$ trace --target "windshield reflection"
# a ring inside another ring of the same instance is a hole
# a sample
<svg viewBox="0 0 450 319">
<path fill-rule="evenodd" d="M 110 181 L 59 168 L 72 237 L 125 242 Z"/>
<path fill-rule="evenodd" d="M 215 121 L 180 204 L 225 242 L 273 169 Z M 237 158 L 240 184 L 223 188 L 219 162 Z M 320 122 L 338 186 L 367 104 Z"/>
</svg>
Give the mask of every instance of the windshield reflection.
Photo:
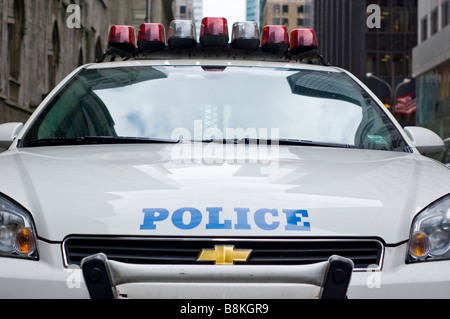
<svg viewBox="0 0 450 319">
<path fill-rule="evenodd" d="M 226 67 L 203 68 L 199 66 L 154 66 L 85 70 L 62 92 L 40 117 L 28 135 L 28 139 L 42 139 L 87 136 L 120 136 L 170 139 L 177 130 L 187 130 L 193 137 L 196 122 L 201 121 L 204 130 L 212 129 L 220 132 L 227 138 L 227 130 L 241 129 L 245 132 L 251 129 L 256 131 L 278 129 L 280 139 L 291 139 L 342 144 L 363 148 L 394 149 L 404 144 L 398 133 L 378 107 L 346 73 L 291 69 L 247 67 Z"/>
</svg>

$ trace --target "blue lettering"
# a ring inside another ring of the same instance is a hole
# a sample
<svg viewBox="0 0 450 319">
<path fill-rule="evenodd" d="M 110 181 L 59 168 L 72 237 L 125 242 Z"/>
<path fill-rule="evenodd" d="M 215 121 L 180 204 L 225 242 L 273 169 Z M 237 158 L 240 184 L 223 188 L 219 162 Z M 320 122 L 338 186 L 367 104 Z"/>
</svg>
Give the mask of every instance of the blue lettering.
<svg viewBox="0 0 450 319">
<path fill-rule="evenodd" d="M 140 227 L 141 230 L 148 230 L 146 229 L 152 230 L 156 229 L 156 225 L 155 222 L 163 221 L 163 220 L 167 219 L 169 215 L 169 211 L 167 209 L 159 208 L 155 208 L 151 209 L 143 209 L 144 216 L 144 220 L 142 225 Z"/>
<path fill-rule="evenodd" d="M 180 229 L 185 230 L 189 230 L 195 228 L 200 225 L 200 224 L 202 220 L 202 215 L 200 211 L 197 209 L 188 207 L 186 208 L 181 208 L 175 211 L 172 216 L 172 221 L 174 225 L 175 226 Z M 190 220 L 188 224 L 184 224 L 183 219 L 183 217 L 186 212 L 190 212 Z"/>
<path fill-rule="evenodd" d="M 206 224 L 206 229 L 232 229 L 231 220 L 225 220 L 223 224 L 222 225 L 219 221 L 219 215 L 223 208 L 219 207 L 210 207 L 205 209 L 209 212 L 209 222 L 210 223 Z"/>
<path fill-rule="evenodd" d="M 250 209 L 246 208 L 236 208 L 234 209 L 237 214 L 237 222 L 235 225 L 235 229 L 245 230 L 249 230 L 252 228 L 251 227 L 248 223 L 248 214 L 250 211 Z"/>
<path fill-rule="evenodd" d="M 287 225 L 285 226 L 285 230 L 288 231 L 309 231 L 311 230 L 310 223 L 308 222 L 303 222 L 303 226 L 302 224 L 302 217 L 306 218 L 309 217 L 307 211 L 305 210 L 283 210 L 283 213 L 286 214 Z"/>
<path fill-rule="evenodd" d="M 280 215 L 277 209 L 262 208 L 255 211 L 253 215 L 255 225 L 259 228 L 266 231 L 272 231 L 284 226 L 284 231 L 311 231 L 311 225 L 309 221 L 305 221 L 309 217 L 308 210 L 283 209 Z M 207 223 L 203 226 L 208 230 L 228 230 L 232 229 L 241 230 L 251 230 L 253 226 L 249 222 L 252 213 L 250 209 L 241 207 L 233 208 L 236 214 L 235 218 L 224 219 L 226 214 L 223 213 L 224 207 L 206 207 L 206 213 L 208 214 Z M 173 226 L 183 230 L 191 230 L 201 225 L 203 220 L 202 212 L 198 209 L 191 207 L 184 207 L 174 211 L 170 218 Z M 144 217 L 143 223 L 139 226 L 141 230 L 156 230 L 158 223 L 168 220 L 171 213 L 167 209 L 161 208 L 147 208 L 143 209 Z M 285 223 L 284 221 L 283 214 L 285 215 Z"/>
<path fill-rule="evenodd" d="M 256 225 L 260 228 L 264 230 L 274 230 L 278 228 L 279 226 L 279 222 L 274 222 L 270 224 L 267 223 L 266 218 L 266 214 L 270 214 L 275 217 L 278 216 L 278 210 L 276 209 L 260 209 L 255 212 L 254 218 Z"/>
</svg>

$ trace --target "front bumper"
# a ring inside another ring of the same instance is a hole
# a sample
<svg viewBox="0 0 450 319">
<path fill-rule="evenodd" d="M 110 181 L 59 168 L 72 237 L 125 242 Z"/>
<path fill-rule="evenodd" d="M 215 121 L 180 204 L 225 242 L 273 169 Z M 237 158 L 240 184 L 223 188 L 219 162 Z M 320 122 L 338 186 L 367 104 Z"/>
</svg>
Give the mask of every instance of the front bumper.
<svg viewBox="0 0 450 319">
<path fill-rule="evenodd" d="M 381 272 L 374 272 L 369 269 L 365 272 L 354 273 L 348 291 L 348 299 L 450 299 L 450 261 L 440 261 L 405 264 L 407 252 L 407 243 L 397 247 L 386 247 L 383 267 Z"/>
<path fill-rule="evenodd" d="M 450 261 L 428 262 L 413 264 L 404 264 L 408 244 L 404 244 L 397 247 L 386 247 L 382 271 L 373 271 L 369 269 L 364 272 L 353 272 L 347 295 L 349 299 L 402 298 L 450 298 Z M 37 298 L 66 299 L 91 298 L 80 267 L 65 268 L 61 255 L 61 245 L 39 241 L 38 245 L 40 256 L 40 261 L 27 261 L 19 259 L 0 258 L 0 298 L 18 298 L 33 299 Z M 207 299 L 236 299 L 245 298 L 249 299 L 296 298 L 304 296 L 307 291 L 311 297 L 317 296 L 317 291 L 312 290 L 309 286 L 286 283 L 233 283 L 229 282 L 215 283 L 200 282 L 164 283 L 151 283 L 127 284 L 118 286 L 119 294 L 129 297 Z"/>
</svg>

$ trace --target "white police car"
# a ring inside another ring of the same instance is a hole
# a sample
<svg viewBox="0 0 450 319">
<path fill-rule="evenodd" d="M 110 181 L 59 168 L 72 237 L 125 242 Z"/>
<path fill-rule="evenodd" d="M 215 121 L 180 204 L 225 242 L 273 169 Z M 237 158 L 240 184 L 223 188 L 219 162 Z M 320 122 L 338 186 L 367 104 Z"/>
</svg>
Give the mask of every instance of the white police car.
<svg viewBox="0 0 450 319">
<path fill-rule="evenodd" d="M 109 298 L 113 297 L 146 298 L 298 298 L 302 297 L 397 298 L 450 297 L 450 170 L 419 154 L 440 150 L 444 144 L 437 135 L 418 126 L 402 129 L 383 105 L 359 80 L 344 70 L 321 63 L 313 30 L 294 30 L 289 36 L 283 26 L 268 26 L 263 29 L 261 45 L 254 23 L 235 23 L 229 44 L 225 18 L 204 18 L 198 45 L 190 21 L 172 21 L 166 46 L 163 25 L 142 24 L 136 48 L 134 29 L 123 26 L 113 26 L 104 60 L 76 69 L 47 97 L 25 125 L 16 123 L 0 124 L 0 144 L 10 149 L 0 155 L 0 298 Z"/>
</svg>

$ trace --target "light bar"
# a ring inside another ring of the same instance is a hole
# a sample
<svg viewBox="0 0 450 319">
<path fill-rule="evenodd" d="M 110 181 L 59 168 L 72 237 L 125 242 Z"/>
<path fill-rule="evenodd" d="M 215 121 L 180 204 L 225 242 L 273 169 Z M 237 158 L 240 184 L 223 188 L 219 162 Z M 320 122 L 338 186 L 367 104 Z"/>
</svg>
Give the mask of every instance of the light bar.
<svg viewBox="0 0 450 319">
<path fill-rule="evenodd" d="M 267 25 L 262 29 L 261 36 L 257 23 L 253 21 L 247 21 L 235 22 L 231 29 L 231 43 L 229 43 L 229 35 L 227 19 L 223 17 L 204 17 L 202 21 L 199 41 L 201 45 L 198 44 L 194 22 L 190 20 L 173 20 L 170 24 L 167 36 L 167 45 L 164 25 L 157 23 L 142 23 L 136 40 L 134 27 L 123 25 L 111 26 L 107 50 L 96 62 L 102 62 L 110 55 L 113 62 L 119 55 L 123 58 L 138 57 L 140 53 L 143 57 L 160 59 L 169 57 L 176 58 L 202 58 L 209 59 L 228 58 L 232 55 L 233 59 L 276 61 L 296 61 L 304 63 L 327 65 L 319 51 L 316 35 L 314 29 L 295 29 L 289 35 L 286 26 L 280 25 Z M 210 69 L 216 71 L 216 68 Z"/>
<path fill-rule="evenodd" d="M 248 50 L 255 50 L 259 47 L 260 41 L 260 36 L 258 27 L 256 22 L 235 22 L 232 27 L 232 47 L 239 49 Z"/>
<path fill-rule="evenodd" d="M 296 29 L 291 32 L 290 39 L 290 50 L 292 54 L 296 54 L 301 53 L 312 50 L 318 48 L 317 40 L 315 30 L 311 29 Z"/>
<path fill-rule="evenodd" d="M 289 47 L 289 36 L 287 30 L 285 26 L 277 25 L 268 25 L 263 28 L 262 35 L 262 41 L 261 46 L 264 51 L 276 53 L 286 53 Z"/>
<path fill-rule="evenodd" d="M 135 31 L 133 27 L 129 26 L 116 25 L 111 27 L 109 37 L 108 45 L 108 49 L 116 49 L 120 51 L 124 51 L 124 53 L 131 53 L 135 51 L 136 47 L 136 42 Z"/>
<path fill-rule="evenodd" d="M 197 43 L 196 40 L 196 36 L 195 27 L 194 23 L 190 20 L 173 20 L 170 24 L 169 28 L 168 37 L 168 43 L 171 49 L 176 49 L 191 48 L 195 47 Z"/>
<path fill-rule="evenodd" d="M 229 41 L 227 20 L 224 18 L 208 17 L 202 19 L 200 38 L 200 42 L 203 47 L 225 47 Z"/>
<path fill-rule="evenodd" d="M 138 47 L 140 52 L 152 51 L 156 51 L 161 50 L 165 48 L 165 34 L 164 25 L 157 23 L 143 23 L 140 27 L 138 35 Z"/>
</svg>

